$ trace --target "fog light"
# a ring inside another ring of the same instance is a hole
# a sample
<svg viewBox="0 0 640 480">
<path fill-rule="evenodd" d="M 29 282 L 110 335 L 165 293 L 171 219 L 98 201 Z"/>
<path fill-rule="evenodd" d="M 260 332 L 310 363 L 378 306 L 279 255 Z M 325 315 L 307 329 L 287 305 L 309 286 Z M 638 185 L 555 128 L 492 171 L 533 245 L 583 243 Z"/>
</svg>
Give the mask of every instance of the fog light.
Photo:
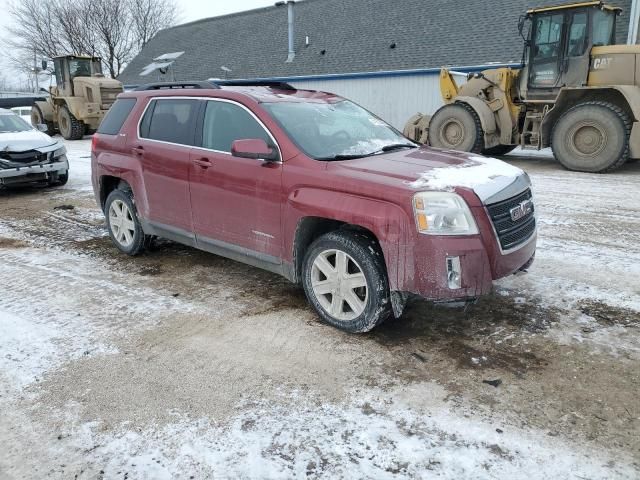
<svg viewBox="0 0 640 480">
<path fill-rule="evenodd" d="M 446 257 L 447 275 L 448 287 L 451 289 L 461 289 L 461 267 L 460 260 L 459 256 L 453 256 L 451 257 Z"/>
</svg>

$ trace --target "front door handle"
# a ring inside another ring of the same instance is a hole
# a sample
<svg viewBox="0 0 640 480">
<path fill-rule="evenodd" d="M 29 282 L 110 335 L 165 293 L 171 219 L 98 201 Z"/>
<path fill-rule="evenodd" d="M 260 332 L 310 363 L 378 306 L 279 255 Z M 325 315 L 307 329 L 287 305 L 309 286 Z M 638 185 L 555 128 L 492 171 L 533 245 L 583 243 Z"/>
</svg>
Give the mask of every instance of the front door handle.
<svg viewBox="0 0 640 480">
<path fill-rule="evenodd" d="M 207 158 L 203 157 L 204 158 L 201 158 L 194 160 L 194 163 L 204 169 L 208 168 L 212 166 L 212 162 Z"/>
<path fill-rule="evenodd" d="M 131 149 L 133 153 L 140 156 L 144 154 L 144 148 L 141 146 L 136 146 Z"/>
</svg>

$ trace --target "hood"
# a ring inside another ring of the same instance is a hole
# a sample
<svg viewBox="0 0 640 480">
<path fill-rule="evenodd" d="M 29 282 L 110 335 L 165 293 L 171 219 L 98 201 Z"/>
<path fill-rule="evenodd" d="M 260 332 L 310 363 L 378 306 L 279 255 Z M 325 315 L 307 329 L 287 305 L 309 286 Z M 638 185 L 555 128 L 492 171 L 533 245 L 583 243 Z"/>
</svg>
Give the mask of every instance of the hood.
<svg viewBox="0 0 640 480">
<path fill-rule="evenodd" d="M 35 130 L 27 130 L 29 131 L 17 132 L 12 132 L 0 133 L 0 151 L 13 152 L 22 152 L 30 150 L 35 150 L 44 149 L 49 150 L 49 147 L 57 144 L 58 142 L 42 132 Z"/>
<path fill-rule="evenodd" d="M 416 191 L 452 191 L 459 187 L 471 189 L 484 201 L 526 176 L 522 170 L 497 159 L 461 152 L 437 149 L 429 147 L 422 147 L 418 149 L 406 150 L 353 160 L 329 163 L 328 169 L 347 175 L 366 177 L 370 180 L 380 179 L 381 183 L 389 184 L 388 179 L 393 179 L 396 184 L 401 183 L 405 188 Z"/>
<path fill-rule="evenodd" d="M 82 86 L 87 86 L 103 88 L 112 89 L 122 89 L 122 83 L 117 80 L 100 76 L 93 76 L 91 77 L 78 77 L 74 78 L 73 82 L 75 87 Z"/>
</svg>

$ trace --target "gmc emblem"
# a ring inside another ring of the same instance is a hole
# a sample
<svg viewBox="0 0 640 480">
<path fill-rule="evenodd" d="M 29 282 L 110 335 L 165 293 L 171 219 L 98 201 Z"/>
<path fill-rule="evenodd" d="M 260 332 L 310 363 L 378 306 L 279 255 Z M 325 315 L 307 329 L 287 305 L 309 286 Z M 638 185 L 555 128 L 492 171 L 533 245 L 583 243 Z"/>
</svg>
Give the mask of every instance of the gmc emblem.
<svg viewBox="0 0 640 480">
<path fill-rule="evenodd" d="M 510 210 L 510 214 L 511 220 L 515 222 L 521 219 L 531 213 L 533 209 L 533 202 L 529 199 L 522 202 L 517 206 L 511 209 Z"/>
</svg>

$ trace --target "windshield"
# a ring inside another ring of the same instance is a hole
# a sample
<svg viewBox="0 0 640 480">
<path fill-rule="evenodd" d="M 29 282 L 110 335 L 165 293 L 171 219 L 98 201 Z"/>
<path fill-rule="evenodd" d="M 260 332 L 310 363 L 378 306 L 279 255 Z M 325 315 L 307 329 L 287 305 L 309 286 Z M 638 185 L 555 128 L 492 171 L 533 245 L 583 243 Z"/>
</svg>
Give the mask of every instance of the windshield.
<svg viewBox="0 0 640 480">
<path fill-rule="evenodd" d="M 91 59 L 74 59 L 69 61 L 69 69 L 71 79 L 78 77 L 91 77 Z"/>
<path fill-rule="evenodd" d="M 381 153 L 386 149 L 417 146 L 393 128 L 364 109 L 349 101 L 343 100 L 336 103 L 276 102 L 263 104 L 264 108 L 276 119 L 291 138 L 308 156 L 318 160 L 340 160 L 344 157 L 355 158 Z"/>
<path fill-rule="evenodd" d="M 602 46 L 611 45 L 614 40 L 615 18 L 615 14 L 606 11 L 596 10 L 593 16 L 593 46 Z"/>
<path fill-rule="evenodd" d="M 29 131 L 33 129 L 31 125 L 30 125 L 17 115 L 13 114 L 0 114 L 0 133 Z"/>
</svg>

